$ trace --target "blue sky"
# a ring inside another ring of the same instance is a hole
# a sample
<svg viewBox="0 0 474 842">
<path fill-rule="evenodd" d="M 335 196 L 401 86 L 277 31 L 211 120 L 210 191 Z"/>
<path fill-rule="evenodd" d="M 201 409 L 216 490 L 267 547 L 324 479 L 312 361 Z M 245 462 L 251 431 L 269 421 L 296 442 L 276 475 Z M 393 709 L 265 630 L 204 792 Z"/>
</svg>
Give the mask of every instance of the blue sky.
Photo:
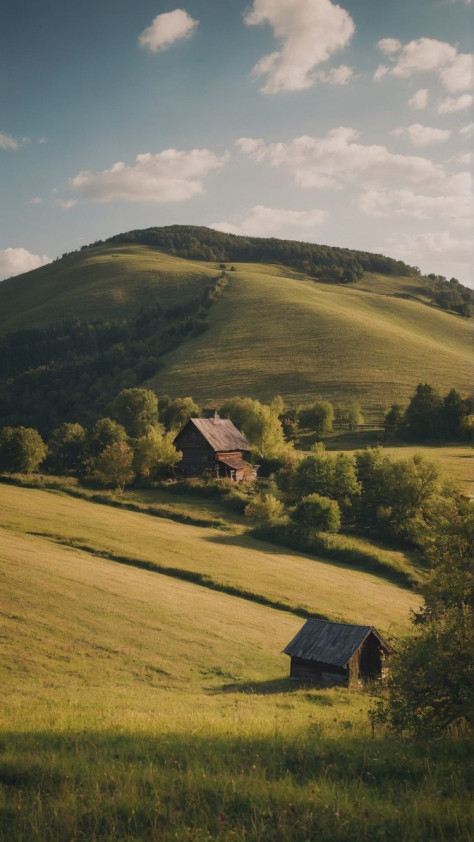
<svg viewBox="0 0 474 842">
<path fill-rule="evenodd" d="M 472 225 L 469 152 L 472 147 L 472 37 L 474 4 L 469 0 L 297 0 L 186 0 L 182 3 L 143 0 L 17 0 L 2 12 L 0 43 L 0 279 L 20 273 L 94 241 L 126 230 L 179 223 L 204 225 L 255 236 L 275 236 L 379 252 L 470 284 Z"/>
</svg>

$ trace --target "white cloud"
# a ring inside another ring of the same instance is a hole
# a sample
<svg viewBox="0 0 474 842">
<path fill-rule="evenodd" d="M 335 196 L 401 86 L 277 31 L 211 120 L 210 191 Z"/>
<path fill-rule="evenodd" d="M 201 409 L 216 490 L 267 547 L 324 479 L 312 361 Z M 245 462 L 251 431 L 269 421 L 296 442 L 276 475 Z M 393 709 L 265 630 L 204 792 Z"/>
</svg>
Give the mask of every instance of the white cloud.
<svg viewBox="0 0 474 842">
<path fill-rule="evenodd" d="M 378 41 L 377 45 L 380 51 L 387 55 L 397 52 L 402 48 L 402 43 L 399 39 L 393 38 L 385 38 Z"/>
<path fill-rule="evenodd" d="M 393 76 L 407 78 L 418 72 L 425 72 L 430 71 L 436 73 L 445 89 L 451 93 L 457 93 L 471 88 L 473 72 L 473 56 L 469 54 L 458 53 L 456 48 L 449 43 L 429 38 L 423 37 L 411 41 L 399 49 L 395 61 L 389 71 Z M 397 39 L 383 39 L 378 43 L 379 47 L 387 42 L 395 41 Z"/>
<path fill-rule="evenodd" d="M 409 99 L 408 104 L 413 108 L 419 110 L 426 110 L 428 103 L 428 98 L 429 94 L 428 89 L 424 88 L 419 90 Z"/>
<path fill-rule="evenodd" d="M 52 260 L 46 255 L 42 255 L 34 254 L 23 248 L 7 248 L 0 251 L 0 280 L 27 272 L 47 264 Z"/>
<path fill-rule="evenodd" d="M 418 265 L 424 273 L 434 272 L 448 277 L 455 276 L 465 283 L 472 285 L 471 267 L 472 253 L 471 242 L 467 239 L 461 239 L 452 235 L 448 230 L 431 232 L 415 235 L 398 236 L 387 238 L 385 249 L 391 254 L 413 265 Z"/>
<path fill-rule="evenodd" d="M 418 194 L 409 189 L 390 189 L 386 190 L 369 190 L 364 192 L 359 199 L 359 207 L 366 215 L 377 217 L 384 217 L 393 215 L 410 217 L 421 220 L 436 219 L 442 219 L 457 227 L 467 229 L 471 227 L 472 213 L 472 198 L 468 192 L 449 195 L 440 195 L 434 196 Z"/>
<path fill-rule="evenodd" d="M 317 82 L 338 85 L 343 85 L 347 84 L 354 74 L 353 69 L 345 65 L 341 65 L 335 68 L 331 68 L 328 72 L 321 70 L 316 72 L 314 77 Z"/>
<path fill-rule="evenodd" d="M 445 114 L 454 113 L 467 110 L 471 108 L 473 100 L 472 94 L 464 94 L 456 98 L 448 97 L 438 103 L 437 110 L 437 114 Z"/>
<path fill-rule="evenodd" d="M 194 149 L 188 152 L 171 148 L 156 154 L 147 153 L 137 155 L 135 165 L 129 166 L 122 162 L 115 163 L 110 169 L 100 172 L 82 171 L 70 180 L 71 187 L 87 198 L 102 202 L 117 200 L 124 200 L 136 202 L 143 201 L 162 203 L 185 201 L 204 192 L 203 180 L 209 173 L 224 166 L 229 157 L 227 153 L 219 156 L 206 149 Z"/>
<path fill-rule="evenodd" d="M 445 130 L 429 127 L 416 123 L 406 127 L 398 127 L 390 133 L 396 137 L 407 136 L 413 145 L 419 147 L 446 142 L 452 134 L 451 130 Z"/>
<path fill-rule="evenodd" d="M 474 122 L 470 122 L 472 123 L 468 124 L 460 129 L 459 132 L 461 135 L 469 138 L 474 136 Z"/>
<path fill-rule="evenodd" d="M 387 65 L 379 65 L 376 70 L 374 74 L 374 79 L 375 81 L 379 81 L 383 78 L 389 73 L 390 69 Z"/>
<path fill-rule="evenodd" d="M 35 205 L 43 204 L 42 203 L 42 198 L 38 196 L 36 196 L 29 200 L 28 204 Z"/>
<path fill-rule="evenodd" d="M 0 133 L 0 149 L 18 149 L 19 145 L 18 141 L 12 136 L 4 133 Z"/>
<path fill-rule="evenodd" d="M 246 25 L 257 25 L 269 23 L 273 30 L 275 38 L 280 41 L 280 49 L 263 57 L 254 68 L 254 75 L 266 77 L 266 82 L 261 89 L 263 93 L 272 94 L 281 91 L 293 91 L 302 90 L 312 86 L 318 81 L 315 68 L 330 57 L 334 52 L 347 46 L 356 29 L 354 23 L 347 11 L 327 0 L 269 0 L 254 0 L 252 8 L 244 17 Z"/>
<path fill-rule="evenodd" d="M 64 200 L 60 199 L 55 200 L 55 204 L 65 210 L 69 210 L 77 204 L 77 200 L 73 199 Z"/>
<path fill-rule="evenodd" d="M 142 32 L 139 37 L 139 43 L 141 47 L 155 53 L 166 49 L 179 40 L 190 38 L 196 31 L 199 21 L 195 20 L 183 9 L 177 9 L 173 11 L 158 15 L 154 19 L 151 25 Z"/>
<path fill-rule="evenodd" d="M 455 262 L 467 263 L 470 259 L 472 252 L 472 245 L 470 239 L 460 239 L 455 237 L 447 230 L 442 232 L 430 232 L 416 236 L 413 240 L 413 244 L 417 249 L 422 250 L 425 254 L 442 257 L 444 261 L 449 260 Z"/>
<path fill-rule="evenodd" d="M 212 228 L 229 233 L 264 237 L 278 235 L 285 236 L 288 230 L 300 229 L 306 232 L 320 225 L 324 222 L 327 216 L 326 212 L 318 209 L 306 211 L 298 211 L 273 208 L 258 205 L 249 209 L 239 224 L 223 221 L 210 224 Z M 294 238 L 294 233 L 290 236 Z"/>
<path fill-rule="evenodd" d="M 402 183 L 406 186 L 452 193 L 457 176 L 449 176 L 441 166 L 424 157 L 391 153 L 386 147 L 379 145 L 364 145 L 357 142 L 359 135 L 353 128 L 339 127 L 332 130 L 323 138 L 307 136 L 298 137 L 289 143 L 274 143 L 266 144 L 260 139 L 243 138 L 236 142 L 240 150 L 259 163 L 267 162 L 274 167 L 280 167 L 289 172 L 298 186 L 305 188 L 340 188 L 349 183 L 362 179 L 366 186 L 379 186 L 389 182 Z"/>
</svg>

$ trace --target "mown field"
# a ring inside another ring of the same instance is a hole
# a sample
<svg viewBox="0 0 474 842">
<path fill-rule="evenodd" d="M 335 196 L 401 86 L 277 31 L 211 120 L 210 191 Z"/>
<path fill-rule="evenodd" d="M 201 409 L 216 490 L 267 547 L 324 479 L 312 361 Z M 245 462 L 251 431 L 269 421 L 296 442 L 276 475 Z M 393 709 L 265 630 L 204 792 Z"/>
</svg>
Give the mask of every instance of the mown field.
<svg viewBox="0 0 474 842">
<path fill-rule="evenodd" d="M 413 278 L 366 273 L 355 285 L 334 285 L 314 282 L 303 274 L 275 264 L 235 263 L 234 271 L 228 271 L 229 282 L 206 315 L 207 330 L 197 336 L 185 336 L 178 347 L 163 357 L 161 369 L 143 385 L 173 396 L 192 395 L 197 401 L 215 403 L 240 393 L 265 401 L 280 393 L 290 405 L 322 398 L 343 404 L 358 399 L 367 415 L 380 421 L 382 412 L 394 402 L 406 402 L 419 381 L 430 383 L 446 393 L 452 386 L 465 393 L 471 387 L 470 320 L 427 305 Z M 49 326 L 68 319 L 128 319 L 140 310 L 159 303 L 164 309 L 189 304 L 220 274 L 219 264 L 182 259 L 146 246 L 108 244 L 78 252 L 20 277 L 3 282 L 0 288 L 0 335 L 25 328 Z"/>
<path fill-rule="evenodd" d="M 371 731 L 366 713 L 372 701 L 364 690 L 300 688 L 288 680 L 288 659 L 279 653 L 303 622 L 290 608 L 297 599 L 335 620 L 341 613 L 355 622 L 366 622 L 369 614 L 384 632 L 407 630 L 408 608 L 416 603 L 417 595 L 368 574 L 344 571 L 334 565 L 282 553 L 269 546 L 228 541 L 222 531 L 182 525 L 41 490 L 0 485 L 0 587 L 0 839 L 10 842 L 89 842 L 195 840 L 297 842 L 304 840 L 469 840 L 467 751 L 460 741 L 412 742 Z M 206 569 L 223 583 L 235 582 L 288 603 L 286 612 L 182 579 L 99 557 L 109 550 L 140 561 L 153 560 L 177 569 Z"/>
</svg>

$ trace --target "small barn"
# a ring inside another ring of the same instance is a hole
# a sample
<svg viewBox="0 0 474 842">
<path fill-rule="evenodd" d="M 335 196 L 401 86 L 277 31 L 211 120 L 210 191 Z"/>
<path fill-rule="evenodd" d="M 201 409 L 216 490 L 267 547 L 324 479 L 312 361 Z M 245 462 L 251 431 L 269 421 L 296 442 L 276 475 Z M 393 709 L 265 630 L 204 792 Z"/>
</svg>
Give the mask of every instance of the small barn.
<svg viewBox="0 0 474 842">
<path fill-rule="evenodd" d="M 291 657 L 290 677 L 308 683 L 348 686 L 382 677 L 384 659 L 395 653 L 390 646 L 379 634 L 373 626 L 360 626 L 313 619 L 309 619 L 282 652 Z"/>
<path fill-rule="evenodd" d="M 174 446 L 182 452 L 182 460 L 179 467 L 185 476 L 200 476 L 207 472 L 219 478 L 229 478 L 234 481 L 251 480 L 256 479 L 257 469 L 246 461 L 251 449 L 250 444 L 247 439 L 234 425 L 230 419 L 222 419 L 216 412 L 212 418 L 191 418 L 176 437 L 174 441 Z"/>
</svg>

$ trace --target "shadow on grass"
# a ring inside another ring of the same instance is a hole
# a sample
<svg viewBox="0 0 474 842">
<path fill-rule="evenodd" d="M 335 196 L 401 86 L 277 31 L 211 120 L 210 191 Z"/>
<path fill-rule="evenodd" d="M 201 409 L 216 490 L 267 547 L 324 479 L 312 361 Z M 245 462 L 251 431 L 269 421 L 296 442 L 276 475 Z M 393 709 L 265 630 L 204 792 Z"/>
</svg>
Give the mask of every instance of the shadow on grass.
<svg viewBox="0 0 474 842">
<path fill-rule="evenodd" d="M 282 678 L 258 682 L 236 682 L 224 684 L 218 689 L 214 691 L 215 694 L 224 693 L 240 693 L 250 695 L 292 694 L 297 691 L 308 690 L 307 697 L 316 704 L 323 706 L 333 706 L 333 701 L 324 693 L 324 689 L 310 684 L 304 684 L 289 678 Z M 316 693 L 310 692 L 308 691 L 317 691 Z"/>
</svg>

